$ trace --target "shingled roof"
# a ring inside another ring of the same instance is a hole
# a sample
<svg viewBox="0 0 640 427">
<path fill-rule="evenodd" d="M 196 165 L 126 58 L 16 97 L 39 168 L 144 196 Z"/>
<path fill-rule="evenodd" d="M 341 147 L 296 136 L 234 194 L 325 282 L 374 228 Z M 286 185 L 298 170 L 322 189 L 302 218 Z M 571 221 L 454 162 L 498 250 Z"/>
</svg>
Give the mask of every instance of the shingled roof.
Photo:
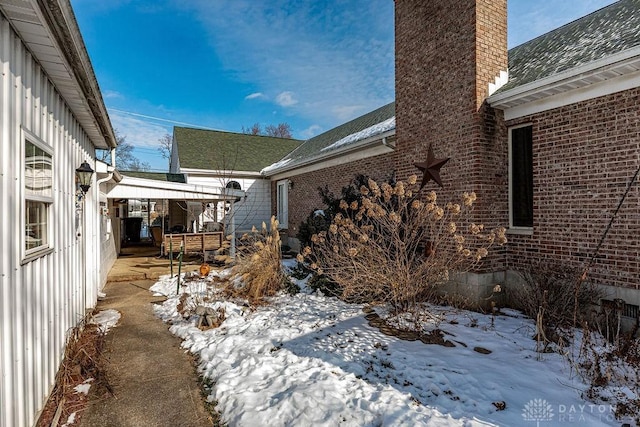
<svg viewBox="0 0 640 427">
<path fill-rule="evenodd" d="M 263 168 L 279 160 L 300 145 L 302 141 L 293 139 L 256 135 L 180 127 L 174 127 L 174 143 L 176 144 L 181 168 L 213 170 L 223 169 L 228 170 L 258 172 Z"/>
<path fill-rule="evenodd" d="M 302 164 L 315 157 L 322 158 L 330 155 L 341 147 L 351 144 L 383 132 L 386 130 L 395 129 L 395 122 L 391 122 L 395 117 L 395 101 L 350 121 L 314 137 L 306 141 L 295 150 L 290 153 L 276 164 L 268 168 L 269 172 L 275 171 L 285 166 L 289 168 Z M 383 124 L 387 124 L 387 126 L 375 127 Z M 366 132 L 369 128 L 372 132 Z"/>
<path fill-rule="evenodd" d="M 503 92 L 606 57 L 640 45 L 640 0 L 621 0 L 509 50 L 508 54 L 509 80 L 498 92 Z"/>
</svg>

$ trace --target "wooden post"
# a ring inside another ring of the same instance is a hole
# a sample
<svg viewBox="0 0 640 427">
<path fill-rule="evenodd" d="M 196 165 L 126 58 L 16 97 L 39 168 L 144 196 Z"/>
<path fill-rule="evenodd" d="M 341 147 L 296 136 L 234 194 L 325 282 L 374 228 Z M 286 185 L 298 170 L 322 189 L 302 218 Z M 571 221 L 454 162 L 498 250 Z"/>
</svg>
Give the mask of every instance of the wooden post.
<svg viewBox="0 0 640 427">
<path fill-rule="evenodd" d="M 169 237 L 169 250 L 170 268 L 170 272 L 172 279 L 173 277 L 173 266 L 172 247 L 172 239 L 170 235 Z"/>
<path fill-rule="evenodd" d="M 183 252 L 184 247 L 182 241 L 180 247 L 180 252 L 178 258 L 178 263 L 179 261 L 178 268 L 178 275 L 177 286 L 177 290 L 176 294 L 178 295 L 179 294 L 180 282 L 181 268 L 182 264 Z"/>
</svg>

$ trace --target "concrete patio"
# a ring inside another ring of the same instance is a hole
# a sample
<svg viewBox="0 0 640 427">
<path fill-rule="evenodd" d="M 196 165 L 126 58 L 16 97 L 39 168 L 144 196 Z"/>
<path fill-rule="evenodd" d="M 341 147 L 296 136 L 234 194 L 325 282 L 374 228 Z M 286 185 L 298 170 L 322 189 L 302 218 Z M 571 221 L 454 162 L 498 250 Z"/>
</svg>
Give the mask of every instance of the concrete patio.
<svg viewBox="0 0 640 427">
<path fill-rule="evenodd" d="M 123 247 L 119 256 L 109 273 L 108 278 L 108 282 L 116 282 L 142 280 L 156 280 L 163 275 L 170 274 L 171 270 L 171 260 L 167 257 L 161 257 L 159 248 L 151 246 L 137 245 L 133 246 Z M 182 272 L 197 270 L 203 261 L 200 256 L 185 255 L 182 265 Z M 173 272 L 177 275 L 178 267 L 178 261 L 173 258 Z"/>
</svg>

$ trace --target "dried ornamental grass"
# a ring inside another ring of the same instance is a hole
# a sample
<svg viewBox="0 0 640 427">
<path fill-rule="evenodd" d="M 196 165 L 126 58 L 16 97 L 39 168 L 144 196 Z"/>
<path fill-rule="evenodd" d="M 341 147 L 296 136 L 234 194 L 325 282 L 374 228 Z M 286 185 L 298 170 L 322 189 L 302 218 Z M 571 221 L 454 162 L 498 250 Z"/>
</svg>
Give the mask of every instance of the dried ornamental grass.
<svg viewBox="0 0 640 427">
<path fill-rule="evenodd" d="M 285 275 L 281 263 L 282 259 L 281 252 L 281 241 L 278 229 L 278 222 L 275 217 L 271 217 L 269 230 L 264 222 L 261 230 L 253 228 L 252 232 L 242 236 L 237 252 L 235 262 L 231 270 L 227 290 L 231 295 L 246 298 L 255 303 L 262 301 L 264 297 L 272 296 L 282 289 L 285 283 Z"/>
</svg>

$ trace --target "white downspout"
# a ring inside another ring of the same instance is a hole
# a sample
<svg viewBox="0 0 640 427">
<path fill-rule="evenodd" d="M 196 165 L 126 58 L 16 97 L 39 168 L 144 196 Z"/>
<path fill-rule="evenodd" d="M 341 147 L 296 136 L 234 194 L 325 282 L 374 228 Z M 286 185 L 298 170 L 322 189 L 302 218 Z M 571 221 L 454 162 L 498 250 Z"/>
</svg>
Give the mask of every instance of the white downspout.
<svg viewBox="0 0 640 427">
<path fill-rule="evenodd" d="M 96 181 L 96 185 L 99 193 L 99 185 L 112 179 L 113 177 L 113 173 L 110 173 L 107 177 Z"/>
<path fill-rule="evenodd" d="M 102 272 L 101 269 L 103 268 L 100 262 L 102 255 L 102 239 L 101 228 L 98 224 L 98 233 L 99 239 L 100 244 L 97 251 L 94 251 L 94 262 L 96 267 L 99 266 L 99 268 L 94 270 L 96 278 L 94 278 L 96 285 L 96 297 L 100 297 L 102 293 L 100 289 Z M 96 181 L 96 187 L 98 202 L 100 198 L 100 185 L 112 179 L 113 177 L 113 173 L 111 173 L 106 177 Z M 98 213 L 101 215 L 101 212 Z"/>
</svg>

